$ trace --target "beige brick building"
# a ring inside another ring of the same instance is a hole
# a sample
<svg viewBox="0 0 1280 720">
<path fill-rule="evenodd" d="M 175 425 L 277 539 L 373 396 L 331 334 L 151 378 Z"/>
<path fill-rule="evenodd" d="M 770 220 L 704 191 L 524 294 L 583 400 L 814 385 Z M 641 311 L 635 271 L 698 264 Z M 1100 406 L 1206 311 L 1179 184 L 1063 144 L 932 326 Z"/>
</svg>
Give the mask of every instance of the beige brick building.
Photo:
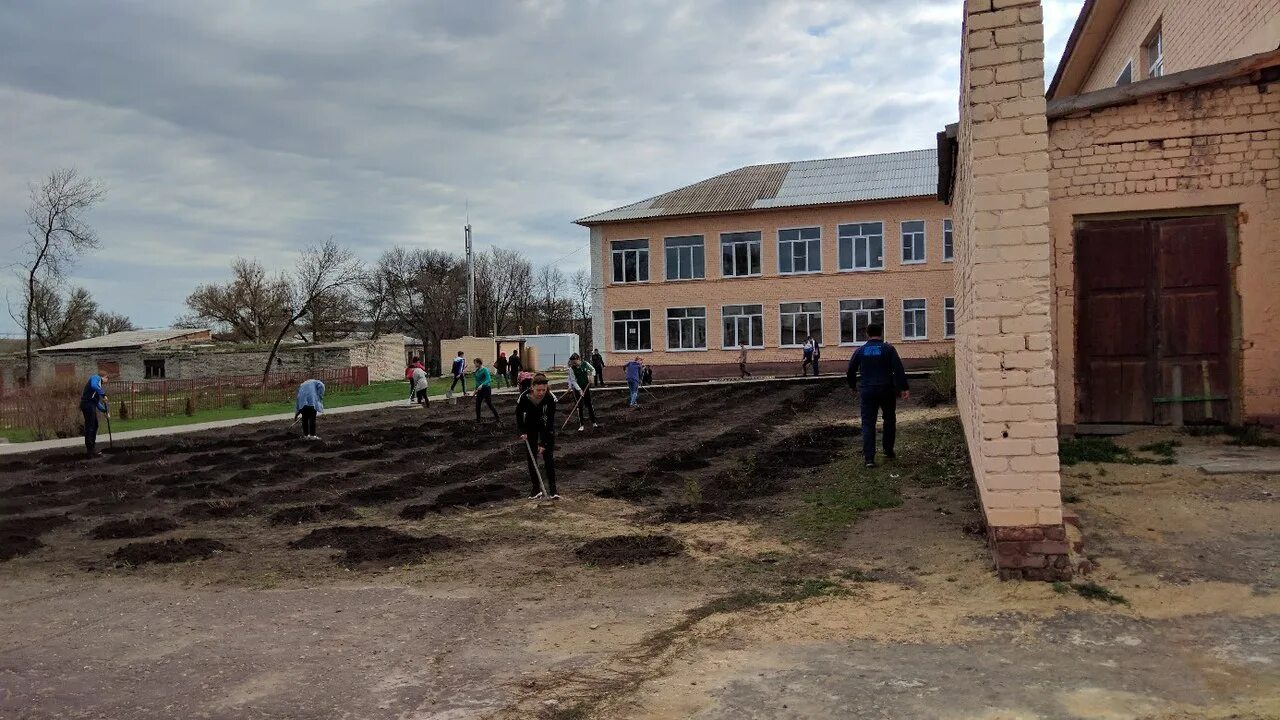
<svg viewBox="0 0 1280 720">
<path fill-rule="evenodd" d="M 738 345 L 747 345 L 751 371 L 794 374 L 801 371 L 801 346 L 810 333 L 820 342 L 824 372 L 841 371 L 854 348 L 865 340 L 865 324 L 879 321 L 908 364 L 923 364 L 933 355 L 951 352 L 953 316 L 950 210 L 936 199 L 936 156 L 933 149 L 859 157 L 746 167 L 640 202 L 576 221 L 590 229 L 595 328 L 610 379 L 617 377 L 625 360 L 640 353 L 661 378 L 737 375 Z"/>
</svg>

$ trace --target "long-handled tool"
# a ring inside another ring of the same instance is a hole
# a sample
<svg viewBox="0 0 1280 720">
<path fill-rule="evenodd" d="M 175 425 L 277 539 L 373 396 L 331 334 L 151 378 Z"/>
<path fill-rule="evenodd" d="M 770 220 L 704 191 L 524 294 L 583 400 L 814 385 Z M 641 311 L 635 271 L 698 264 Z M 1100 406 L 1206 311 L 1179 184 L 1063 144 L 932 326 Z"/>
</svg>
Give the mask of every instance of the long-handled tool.
<svg viewBox="0 0 1280 720">
<path fill-rule="evenodd" d="M 107 420 L 109 441 L 109 448 L 113 448 L 113 435 L 111 425 L 111 416 L 109 412 L 105 414 Z"/>
<path fill-rule="evenodd" d="M 536 456 L 529 442 L 525 440 L 520 441 L 525 447 L 528 453 L 544 497 L 550 499 L 550 494 L 547 486 L 538 466 Z"/>
<path fill-rule="evenodd" d="M 564 430 L 572 419 L 574 414 L 586 393 L 585 391 L 579 394 L 576 401 L 568 413 L 565 421 L 561 429 Z"/>
</svg>

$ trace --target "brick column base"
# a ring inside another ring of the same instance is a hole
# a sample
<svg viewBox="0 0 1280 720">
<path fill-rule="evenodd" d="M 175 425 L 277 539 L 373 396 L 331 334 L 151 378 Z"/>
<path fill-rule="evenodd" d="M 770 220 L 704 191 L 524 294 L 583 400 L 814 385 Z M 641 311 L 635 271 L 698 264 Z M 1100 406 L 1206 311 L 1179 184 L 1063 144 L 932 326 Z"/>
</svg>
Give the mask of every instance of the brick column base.
<svg viewBox="0 0 1280 720">
<path fill-rule="evenodd" d="M 1065 526 L 1058 524 L 1014 527 L 993 527 L 988 530 L 989 547 L 995 560 L 997 572 L 1002 580 L 1016 579 L 1046 581 L 1065 581 L 1071 579 L 1073 573 L 1069 555 L 1069 547 Z"/>
</svg>

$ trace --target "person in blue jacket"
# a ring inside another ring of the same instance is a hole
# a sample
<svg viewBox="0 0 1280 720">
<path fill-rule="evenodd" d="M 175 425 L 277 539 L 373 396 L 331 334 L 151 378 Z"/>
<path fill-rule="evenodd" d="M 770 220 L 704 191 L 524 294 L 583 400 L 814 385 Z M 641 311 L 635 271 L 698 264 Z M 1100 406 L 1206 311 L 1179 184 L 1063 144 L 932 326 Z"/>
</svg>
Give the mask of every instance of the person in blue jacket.
<svg viewBox="0 0 1280 720">
<path fill-rule="evenodd" d="M 629 407 L 634 408 L 638 407 L 638 397 L 640 390 L 644 365 L 639 356 L 637 356 L 632 360 L 624 365 L 624 370 L 626 382 L 629 390 Z"/>
<path fill-rule="evenodd" d="M 896 399 L 910 399 L 909 387 L 902 362 L 895 348 L 883 340 L 883 327 L 874 323 L 866 326 L 867 342 L 853 353 L 847 369 L 847 381 L 851 389 L 858 393 L 858 379 L 862 379 L 860 402 L 864 461 L 868 468 L 875 467 L 875 443 L 877 414 L 882 411 L 884 425 L 883 446 L 886 459 L 892 460 L 896 458 L 894 447 L 896 436 Z"/>
<path fill-rule="evenodd" d="M 109 415 L 108 399 L 102 384 L 109 379 L 104 375 L 98 373 L 90 376 L 82 392 L 79 405 L 84 418 L 84 436 L 87 455 L 91 458 L 96 456 L 96 437 L 99 425 L 98 412 Z"/>
<path fill-rule="evenodd" d="M 467 396 L 465 359 L 463 351 L 458 351 L 457 355 L 452 362 L 452 381 L 450 387 L 445 395 L 451 399 L 454 388 L 461 382 L 463 398 Z"/>
<path fill-rule="evenodd" d="M 325 391 L 324 382 L 314 379 L 302 382 L 298 389 L 295 410 L 295 420 L 301 415 L 302 423 L 303 438 L 309 440 L 320 440 L 317 434 L 316 421 L 317 415 L 323 412 L 323 398 Z"/>
</svg>

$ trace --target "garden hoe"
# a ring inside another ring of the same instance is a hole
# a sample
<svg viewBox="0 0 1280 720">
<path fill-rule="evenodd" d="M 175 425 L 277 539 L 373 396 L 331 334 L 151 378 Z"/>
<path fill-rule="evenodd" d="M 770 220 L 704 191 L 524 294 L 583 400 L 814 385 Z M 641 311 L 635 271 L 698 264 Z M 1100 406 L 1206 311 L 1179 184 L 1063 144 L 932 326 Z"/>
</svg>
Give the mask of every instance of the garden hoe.
<svg viewBox="0 0 1280 720">
<path fill-rule="evenodd" d="M 563 431 L 568 425 L 572 419 L 574 413 L 577 409 L 579 404 L 585 396 L 585 391 L 580 395 L 578 396 L 577 400 L 566 415 L 566 419 L 561 429 Z"/>
<path fill-rule="evenodd" d="M 521 440 L 520 442 L 524 445 L 532 463 L 536 475 L 544 498 L 550 500 L 550 494 L 537 462 L 537 458 L 531 446 L 527 441 Z"/>
<path fill-rule="evenodd" d="M 113 448 L 113 436 L 111 422 L 111 416 L 109 411 L 105 415 L 107 421 L 109 442 L 109 448 Z"/>
</svg>

